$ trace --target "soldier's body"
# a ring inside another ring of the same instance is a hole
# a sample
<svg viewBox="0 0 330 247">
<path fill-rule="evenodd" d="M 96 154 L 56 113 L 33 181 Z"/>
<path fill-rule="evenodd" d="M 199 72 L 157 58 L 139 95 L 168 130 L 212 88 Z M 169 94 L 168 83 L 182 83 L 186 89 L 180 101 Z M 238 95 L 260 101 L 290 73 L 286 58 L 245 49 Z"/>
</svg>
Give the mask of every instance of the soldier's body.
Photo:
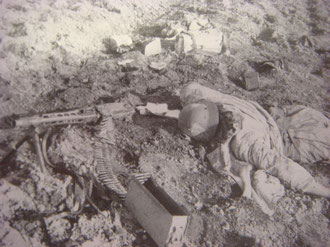
<svg viewBox="0 0 330 247">
<path fill-rule="evenodd" d="M 283 142 L 278 127 L 273 119 L 261 106 L 254 102 L 240 99 L 233 96 L 227 95 L 200 85 L 193 82 L 181 90 L 180 96 L 183 106 L 195 104 L 202 100 L 206 100 L 215 103 L 218 108 L 220 117 L 218 134 L 214 137 L 218 139 L 220 147 L 222 164 L 216 164 L 214 168 L 217 170 L 225 170 L 229 171 L 231 166 L 230 153 L 237 159 L 252 165 L 256 168 L 264 170 L 268 173 L 279 178 L 283 184 L 290 187 L 308 193 L 328 197 L 330 197 L 330 189 L 316 182 L 309 172 L 297 163 L 285 156 L 283 152 Z M 221 120 L 221 115 L 229 113 L 234 116 L 232 130 L 225 130 L 228 132 L 224 139 L 221 129 L 225 122 Z M 250 196 L 251 192 L 248 185 L 244 190 L 245 195 Z M 246 176 L 243 180 L 247 180 Z"/>
</svg>

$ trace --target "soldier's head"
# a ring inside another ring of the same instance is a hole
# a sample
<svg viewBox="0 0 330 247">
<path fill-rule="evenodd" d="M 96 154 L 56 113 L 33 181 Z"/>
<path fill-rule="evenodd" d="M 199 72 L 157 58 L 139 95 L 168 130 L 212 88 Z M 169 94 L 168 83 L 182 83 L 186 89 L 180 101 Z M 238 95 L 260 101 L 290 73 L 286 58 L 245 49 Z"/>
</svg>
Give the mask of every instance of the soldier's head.
<svg viewBox="0 0 330 247">
<path fill-rule="evenodd" d="M 214 136 L 217 130 L 219 123 L 219 112 L 216 104 L 212 102 L 205 100 L 200 100 L 200 101 L 186 105 L 181 111 L 179 117 L 178 122 L 180 130 L 185 134 L 189 136 L 193 139 L 198 141 L 207 142 L 211 140 Z"/>
</svg>

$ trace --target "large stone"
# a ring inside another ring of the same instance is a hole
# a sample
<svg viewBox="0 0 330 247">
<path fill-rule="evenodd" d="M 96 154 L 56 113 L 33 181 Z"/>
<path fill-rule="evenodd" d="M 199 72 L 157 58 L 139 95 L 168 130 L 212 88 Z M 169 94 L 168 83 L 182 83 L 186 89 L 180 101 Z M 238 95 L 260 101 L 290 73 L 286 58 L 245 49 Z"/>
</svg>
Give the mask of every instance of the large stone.
<svg viewBox="0 0 330 247">
<path fill-rule="evenodd" d="M 242 87 L 247 90 L 253 90 L 259 88 L 260 84 L 259 83 L 259 78 L 258 73 L 252 70 L 248 70 L 243 74 Z"/>
<path fill-rule="evenodd" d="M 159 54 L 162 52 L 161 43 L 161 42 L 160 38 L 156 38 L 145 46 L 145 50 L 144 53 L 146 57 L 151 56 Z"/>
<path fill-rule="evenodd" d="M 223 33 L 217 30 L 213 29 L 210 30 L 193 32 L 192 34 L 196 49 L 211 53 L 219 54 L 222 50 L 223 40 Z"/>
<path fill-rule="evenodd" d="M 126 35 L 115 35 L 117 36 L 112 36 L 112 37 L 108 39 L 104 39 L 103 42 L 105 46 L 106 50 L 106 53 L 123 53 L 128 51 L 132 48 L 133 44 L 133 42 L 130 36 Z"/>
</svg>

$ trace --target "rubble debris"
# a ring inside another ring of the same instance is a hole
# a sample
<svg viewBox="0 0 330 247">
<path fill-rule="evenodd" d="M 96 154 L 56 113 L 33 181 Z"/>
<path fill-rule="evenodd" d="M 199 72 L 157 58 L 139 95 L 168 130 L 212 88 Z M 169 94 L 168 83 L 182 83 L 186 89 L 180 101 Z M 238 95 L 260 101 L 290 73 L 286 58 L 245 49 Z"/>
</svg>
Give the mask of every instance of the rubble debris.
<svg viewBox="0 0 330 247">
<path fill-rule="evenodd" d="M 176 41 L 176 45 L 175 49 L 178 54 L 182 53 L 186 53 L 193 50 L 194 46 L 194 43 L 192 37 L 190 35 L 183 33 L 178 36 L 177 37 Z"/>
<path fill-rule="evenodd" d="M 267 42 L 276 42 L 276 38 L 274 34 L 275 34 L 275 29 L 267 27 L 268 28 L 266 28 L 262 30 L 257 38 L 257 39 Z"/>
<path fill-rule="evenodd" d="M 126 66 L 126 65 L 131 63 L 135 61 L 132 59 L 125 59 L 127 60 L 119 61 L 116 63 L 121 66 Z"/>
<path fill-rule="evenodd" d="M 246 90 L 250 91 L 251 90 L 258 89 L 260 85 L 259 81 L 259 77 L 258 73 L 252 70 L 248 70 L 243 74 L 242 87 Z"/>
<path fill-rule="evenodd" d="M 282 59 L 277 59 L 275 60 L 270 60 L 258 62 L 252 62 L 253 66 L 256 70 L 257 72 L 262 73 L 268 73 L 274 71 L 287 69 L 287 67 L 285 63 L 284 63 Z"/>
<path fill-rule="evenodd" d="M 301 40 L 299 40 L 302 46 L 312 48 L 314 45 L 312 41 L 307 35 L 303 35 L 300 39 Z"/>
<path fill-rule="evenodd" d="M 229 45 L 229 35 L 228 33 L 224 33 L 223 36 L 222 45 L 221 54 L 229 55 L 230 54 Z"/>
<path fill-rule="evenodd" d="M 116 63 L 120 66 L 122 66 L 122 71 L 125 72 L 129 72 L 138 70 L 139 68 L 136 64 L 134 59 L 125 59 L 127 60 L 119 61 Z"/>
<path fill-rule="evenodd" d="M 189 31 L 194 31 L 199 30 L 201 29 L 201 25 L 199 24 L 197 20 L 194 20 L 190 22 L 189 27 Z"/>
<path fill-rule="evenodd" d="M 146 115 L 152 113 L 150 114 L 159 115 L 163 115 L 168 111 L 168 107 L 167 104 L 157 104 L 148 102 L 146 106 L 141 106 L 137 107 L 137 109 L 141 115 Z"/>
<path fill-rule="evenodd" d="M 174 37 L 179 33 L 178 30 L 175 29 L 170 26 L 166 26 L 162 31 L 161 29 L 161 37 L 166 38 L 172 38 Z"/>
<path fill-rule="evenodd" d="M 202 27 L 206 27 L 209 23 L 209 20 L 207 19 L 198 19 L 197 23 Z"/>
<path fill-rule="evenodd" d="M 182 53 L 182 52 L 186 53 L 192 50 L 202 51 L 213 54 L 219 54 L 222 52 L 223 46 L 224 37 L 223 33 L 214 29 L 207 30 L 201 31 L 197 30 L 186 33 L 182 33 L 177 36 L 177 40 L 176 49 L 177 53 Z"/>
<path fill-rule="evenodd" d="M 133 42 L 130 36 L 126 35 L 117 35 L 103 40 L 103 44 L 104 44 L 106 49 L 105 52 L 106 54 L 117 53 L 123 53 L 129 51 L 133 46 Z"/>
<path fill-rule="evenodd" d="M 155 39 L 146 45 L 145 48 L 144 53 L 146 57 L 147 55 L 147 57 L 159 54 L 162 52 L 161 42 L 160 38 L 157 38 Z"/>
<path fill-rule="evenodd" d="M 204 206 L 203 202 L 199 201 L 197 201 L 194 205 L 197 211 L 198 209 L 198 211 L 202 210 L 202 209 Z"/>
<path fill-rule="evenodd" d="M 185 209 L 181 207 L 163 190 L 155 184 L 152 177 L 143 184 L 141 184 L 133 178 L 129 185 L 128 193 L 125 202 L 125 204 L 145 230 L 146 230 L 159 247 L 167 246 L 168 243 L 174 244 L 180 242 L 183 237 L 188 224 L 189 217 Z"/>
<path fill-rule="evenodd" d="M 164 72 L 166 70 L 167 64 L 163 62 L 151 62 L 149 66 L 152 69 L 158 72 Z"/>
<path fill-rule="evenodd" d="M 70 238 L 71 234 L 71 224 L 69 220 L 61 217 L 59 217 L 56 215 L 46 218 L 45 221 L 48 233 L 51 238 L 52 242 L 61 242 L 66 240 Z"/>
<path fill-rule="evenodd" d="M 142 105 L 142 101 L 140 97 L 139 96 L 132 93 L 128 93 L 126 98 L 129 104 L 133 107 L 137 106 L 138 105 Z"/>
<path fill-rule="evenodd" d="M 155 23 L 155 24 L 144 26 L 138 29 L 138 33 L 143 36 L 148 37 L 166 37 L 162 35 L 166 35 L 168 30 L 169 30 L 169 25 L 168 27 L 167 23 Z"/>
<path fill-rule="evenodd" d="M 137 109 L 141 115 L 150 115 L 164 116 L 166 117 L 178 119 L 179 113 L 180 115 L 180 110 L 170 110 L 168 109 L 168 105 L 164 103 L 162 104 L 157 104 L 148 102 L 146 106 L 140 106 L 136 107 L 136 111 Z"/>
<path fill-rule="evenodd" d="M 235 62 L 231 64 L 231 65 L 228 69 L 228 78 L 236 84 L 246 90 L 253 90 L 259 88 L 260 84 L 259 83 L 259 77 L 258 72 L 257 72 L 252 68 L 245 63 Z"/>
<path fill-rule="evenodd" d="M 279 199 L 285 195 L 285 192 L 284 187 L 280 182 L 278 178 L 271 176 L 267 174 L 263 171 L 259 170 L 254 173 L 253 180 L 253 185 L 258 195 L 259 195 L 267 202 L 268 206 L 272 207 L 273 208 L 276 204 Z"/>
<path fill-rule="evenodd" d="M 222 49 L 223 41 L 223 33 L 217 30 L 213 29 L 210 30 L 194 32 L 192 32 L 192 35 L 196 49 L 199 50 L 206 52 L 217 54 L 221 53 Z"/>
</svg>

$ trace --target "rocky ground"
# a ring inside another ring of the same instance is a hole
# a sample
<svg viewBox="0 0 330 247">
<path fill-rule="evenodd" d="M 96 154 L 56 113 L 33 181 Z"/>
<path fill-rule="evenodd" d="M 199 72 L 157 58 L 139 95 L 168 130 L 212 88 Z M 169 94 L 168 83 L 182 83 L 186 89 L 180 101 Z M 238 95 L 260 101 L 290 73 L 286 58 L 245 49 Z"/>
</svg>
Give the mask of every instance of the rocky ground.
<svg viewBox="0 0 330 247">
<path fill-rule="evenodd" d="M 180 134 L 176 121 L 152 116 L 140 116 L 133 108 L 146 102 L 167 103 L 171 109 L 180 108 L 177 92 L 186 83 L 193 81 L 241 98 L 256 101 L 263 106 L 300 104 L 314 108 L 329 116 L 328 86 L 329 76 L 329 2 L 325 0 L 282 1 L 226 0 L 221 1 L 209 0 L 135 0 L 131 1 L 117 0 L 59 0 L 55 1 L 37 0 L 0 0 L 0 117 L 15 115 L 30 115 L 43 112 L 64 110 L 115 102 L 125 105 L 128 113 L 107 123 L 111 142 L 111 162 L 128 173 L 147 172 L 180 204 L 190 212 L 191 220 L 184 239 L 179 246 L 325 246 L 330 242 L 329 223 L 329 201 L 323 198 L 306 195 L 287 189 L 284 196 L 279 200 L 272 217 L 266 216 L 255 202 L 240 197 L 240 190 L 232 181 L 214 174 L 203 160 L 203 148 Z M 141 228 L 118 198 L 98 184 L 94 176 L 95 170 L 94 149 L 103 125 L 73 125 L 54 128 L 49 149 L 50 157 L 55 164 L 63 163 L 70 170 L 94 181 L 94 188 L 89 202 L 75 184 L 73 177 L 50 169 L 46 175 L 41 172 L 32 138 L 23 144 L 14 155 L 1 164 L 0 246 L 156 246 L 146 232 Z M 31 129 L 0 129 L 1 158 L 20 137 L 32 133 Z M 301 164 L 320 181 L 328 185 L 330 171 L 325 163 Z M 75 214 L 69 213 L 75 210 L 75 201 L 86 202 Z M 119 180 L 126 186 L 128 176 L 119 176 Z"/>
</svg>

